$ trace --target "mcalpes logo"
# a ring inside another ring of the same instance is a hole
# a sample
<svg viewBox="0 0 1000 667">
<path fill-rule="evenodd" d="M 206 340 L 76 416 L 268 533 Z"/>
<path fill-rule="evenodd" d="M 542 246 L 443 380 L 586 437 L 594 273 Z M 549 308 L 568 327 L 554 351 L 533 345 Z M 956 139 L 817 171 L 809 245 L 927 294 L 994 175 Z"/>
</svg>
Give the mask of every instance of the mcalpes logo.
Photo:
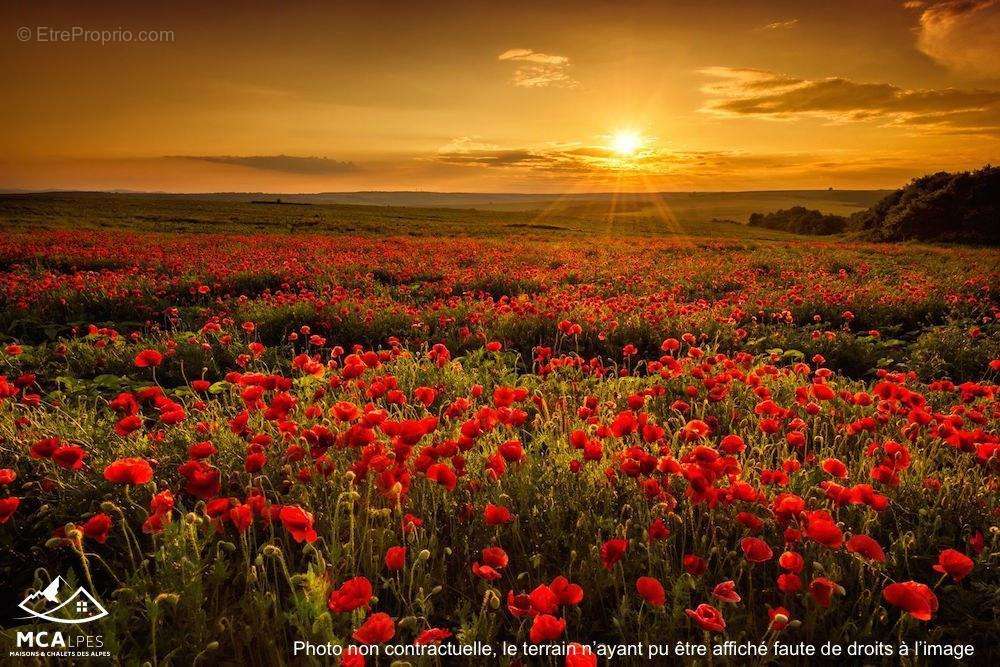
<svg viewBox="0 0 1000 667">
<path fill-rule="evenodd" d="M 29 595 L 17 606 L 32 617 L 51 622 L 66 624 L 81 624 L 91 622 L 109 614 L 106 610 L 83 585 L 73 591 L 59 575 L 45 588 Z"/>
<path fill-rule="evenodd" d="M 70 626 L 63 629 L 41 629 L 36 624 L 25 629 L 15 629 L 16 640 L 14 649 L 8 652 L 8 657 L 67 658 L 108 658 L 112 655 L 104 647 L 103 636 L 91 635 L 76 627 L 107 616 L 108 612 L 90 591 L 81 586 L 75 589 L 60 576 L 58 576 L 43 589 L 29 595 L 17 606 L 29 615 L 21 619 L 32 619 Z"/>
</svg>

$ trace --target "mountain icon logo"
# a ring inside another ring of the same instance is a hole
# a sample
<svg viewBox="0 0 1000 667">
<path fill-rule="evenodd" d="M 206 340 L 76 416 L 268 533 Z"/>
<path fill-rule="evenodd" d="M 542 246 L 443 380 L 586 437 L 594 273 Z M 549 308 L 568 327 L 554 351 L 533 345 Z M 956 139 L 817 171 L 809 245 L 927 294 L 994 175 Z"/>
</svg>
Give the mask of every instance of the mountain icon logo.
<svg viewBox="0 0 1000 667">
<path fill-rule="evenodd" d="M 57 576 L 44 589 L 28 595 L 18 606 L 32 617 L 52 622 L 66 624 L 81 624 L 93 621 L 108 615 L 106 610 L 91 593 L 81 586 L 67 596 L 62 595 L 67 587 L 61 576 Z M 46 602 L 38 609 L 41 600 Z"/>
</svg>

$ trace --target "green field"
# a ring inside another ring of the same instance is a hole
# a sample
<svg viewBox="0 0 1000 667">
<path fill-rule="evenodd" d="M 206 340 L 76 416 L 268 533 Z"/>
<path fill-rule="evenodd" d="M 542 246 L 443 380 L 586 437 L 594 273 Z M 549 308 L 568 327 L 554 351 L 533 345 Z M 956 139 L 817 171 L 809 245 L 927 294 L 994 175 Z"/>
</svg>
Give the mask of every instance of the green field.
<svg viewBox="0 0 1000 667">
<path fill-rule="evenodd" d="M 790 236 L 776 231 L 747 228 L 744 224 L 750 213 L 771 211 L 801 204 L 831 213 L 850 214 L 881 198 L 883 191 L 788 191 L 735 193 L 673 193 L 654 196 L 638 195 L 567 197 L 549 200 L 527 195 L 461 195 L 406 193 L 360 193 L 356 195 L 181 195 L 85 193 L 10 194 L 0 196 L 0 225 L 14 230 L 129 228 L 144 231 L 181 232 L 314 232 L 374 235 L 397 234 L 420 236 L 451 235 L 489 236 L 533 233 L 577 235 L 598 233 L 650 236 L 673 235 L 743 237 L 778 240 Z M 390 201 L 397 205 L 362 205 L 359 201 Z"/>
</svg>

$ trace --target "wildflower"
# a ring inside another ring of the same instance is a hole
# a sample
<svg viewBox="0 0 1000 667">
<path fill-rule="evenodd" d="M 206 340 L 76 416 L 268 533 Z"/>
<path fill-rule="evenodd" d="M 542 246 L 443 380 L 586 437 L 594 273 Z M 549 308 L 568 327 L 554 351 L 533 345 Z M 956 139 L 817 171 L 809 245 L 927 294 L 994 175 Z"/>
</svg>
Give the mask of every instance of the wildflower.
<svg viewBox="0 0 1000 667">
<path fill-rule="evenodd" d="M 106 513 L 98 513 L 86 521 L 82 527 L 82 531 L 85 537 L 92 539 L 101 544 L 105 543 L 112 525 L 112 520 Z"/>
<path fill-rule="evenodd" d="M 695 610 L 687 609 L 684 612 L 691 618 L 704 630 L 712 632 L 724 632 L 726 625 L 722 612 L 710 605 L 702 603 L 697 606 Z"/>
<path fill-rule="evenodd" d="M 395 634 L 395 624 L 393 619 L 387 614 L 383 612 L 378 612 L 369 617 L 352 635 L 352 638 L 360 644 L 381 644 L 389 641 Z"/>
<path fill-rule="evenodd" d="M 938 601 L 933 591 L 924 584 L 913 581 L 902 582 L 890 584 L 883 589 L 883 598 L 889 603 L 902 609 L 918 620 L 928 621 L 938 609 Z"/>
<path fill-rule="evenodd" d="M 661 607 L 665 604 L 666 596 L 664 588 L 660 582 L 655 578 L 647 576 L 642 576 L 636 582 L 636 589 L 639 595 L 649 604 L 656 607 Z"/>
<path fill-rule="evenodd" d="M 619 562 L 624 555 L 628 547 L 628 541 L 624 539 L 619 538 L 605 541 L 600 548 L 600 558 L 605 569 L 611 570 L 617 562 Z"/>
<path fill-rule="evenodd" d="M 854 535 L 846 542 L 846 549 L 852 553 L 856 553 L 869 560 L 881 563 L 885 561 L 885 555 L 883 550 L 877 541 L 866 535 Z"/>
<path fill-rule="evenodd" d="M 6 498 L 0 498 L 0 524 L 3 524 L 7 522 L 18 508 L 21 502 L 20 498 L 14 497 L 8 497 Z"/>
<path fill-rule="evenodd" d="M 357 576 L 344 582 L 339 588 L 331 592 L 328 599 L 328 607 L 331 611 L 340 613 L 352 611 L 369 605 L 373 594 L 373 589 L 369 580 L 362 576 Z"/>
<path fill-rule="evenodd" d="M 727 580 L 716 585 L 712 592 L 712 596 L 722 601 L 735 604 L 740 602 L 742 598 L 735 590 L 735 583 L 731 580 Z"/>
<path fill-rule="evenodd" d="M 767 543 L 758 538 L 752 537 L 747 537 L 742 539 L 740 545 L 745 557 L 749 562 L 760 563 L 770 560 L 773 556 L 773 552 Z"/>
<path fill-rule="evenodd" d="M 313 527 L 313 516 L 298 506 L 285 506 L 280 509 L 279 517 L 285 529 L 289 531 L 296 542 L 314 542 L 317 538 L 317 534 Z"/>
<path fill-rule="evenodd" d="M 553 640 L 562 635 L 565 630 L 566 624 L 565 620 L 557 618 L 548 614 L 539 614 L 534 618 L 529 635 L 532 643 L 539 643 L 543 641 Z"/>
<path fill-rule="evenodd" d="M 932 569 L 940 573 L 950 575 L 955 582 L 959 582 L 971 572 L 974 566 L 972 559 L 960 552 L 954 549 L 945 549 L 939 553 L 938 562 L 932 566 Z"/>
<path fill-rule="evenodd" d="M 135 367 L 143 368 L 160 366 L 163 360 L 163 355 L 155 350 L 147 349 L 138 353 L 134 360 Z"/>
<path fill-rule="evenodd" d="M 105 479 L 115 484 L 132 485 L 140 485 L 148 483 L 152 479 L 153 473 L 152 468 L 146 460 L 132 457 L 117 460 L 106 467 L 103 474 Z"/>
<path fill-rule="evenodd" d="M 391 571 L 395 571 L 402 570 L 405 564 L 407 547 L 399 546 L 389 547 L 386 553 L 385 560 L 386 567 Z"/>
</svg>

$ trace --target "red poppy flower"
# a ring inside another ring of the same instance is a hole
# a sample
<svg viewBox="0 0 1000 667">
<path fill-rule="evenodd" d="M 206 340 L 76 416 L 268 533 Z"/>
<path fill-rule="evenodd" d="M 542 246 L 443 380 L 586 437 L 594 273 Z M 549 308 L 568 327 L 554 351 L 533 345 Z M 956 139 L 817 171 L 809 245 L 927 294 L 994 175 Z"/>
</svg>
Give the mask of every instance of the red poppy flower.
<svg viewBox="0 0 1000 667">
<path fill-rule="evenodd" d="M 889 603 L 902 609 L 918 620 L 928 621 L 938 609 L 938 601 L 933 591 L 924 584 L 913 581 L 890 584 L 883 589 L 883 598 Z"/>
<path fill-rule="evenodd" d="M 722 438 L 719 445 L 720 449 L 727 454 L 738 454 L 744 451 L 746 446 L 743 438 L 733 433 Z"/>
<path fill-rule="evenodd" d="M 733 580 L 727 580 L 716 585 L 712 592 L 712 596 L 722 601 L 735 604 L 741 602 L 741 597 L 735 590 L 735 585 Z"/>
<path fill-rule="evenodd" d="M 484 510 L 484 516 L 486 524 L 492 526 L 504 524 L 513 521 L 513 516 L 509 510 L 503 506 L 487 503 Z"/>
<path fill-rule="evenodd" d="M 651 522 L 648 528 L 648 539 L 650 543 L 668 538 L 670 534 L 670 530 L 662 519 L 658 518 Z"/>
<path fill-rule="evenodd" d="M 628 547 L 628 542 L 624 539 L 618 538 L 605 541 L 600 548 L 600 557 L 606 570 L 610 570 L 619 562 L 624 555 Z"/>
<path fill-rule="evenodd" d="M 798 574 L 789 572 L 778 575 L 777 584 L 780 590 L 787 594 L 797 593 L 802 587 L 802 581 Z"/>
<path fill-rule="evenodd" d="M 877 562 L 885 562 L 885 555 L 883 550 L 879 543 L 870 537 L 865 535 L 854 535 L 846 542 L 846 547 L 849 552 L 858 554 L 869 560 Z"/>
<path fill-rule="evenodd" d="M 843 541 L 843 535 L 839 527 L 831 520 L 823 518 L 821 519 L 815 519 L 810 521 L 806 531 L 806 536 L 817 542 L 833 549 L 841 548 Z"/>
<path fill-rule="evenodd" d="M 971 572 L 974 566 L 972 559 L 960 552 L 954 549 L 947 549 L 940 552 L 938 561 L 932 568 L 939 573 L 950 575 L 955 582 L 959 582 Z"/>
<path fill-rule="evenodd" d="M 14 482 L 17 476 L 16 472 L 13 469 L 5 468 L 0 470 L 0 486 L 4 486 L 9 485 Z"/>
<path fill-rule="evenodd" d="M 714 632 L 724 632 L 726 625 L 722 612 L 710 605 L 704 603 L 697 606 L 695 610 L 687 609 L 684 612 L 691 618 L 704 630 Z"/>
<path fill-rule="evenodd" d="M 707 570 L 708 564 L 703 558 L 693 554 L 689 554 L 684 556 L 682 560 L 684 569 L 690 574 L 694 576 L 700 576 Z"/>
<path fill-rule="evenodd" d="M 419 645 L 439 644 L 446 639 L 452 636 L 452 632 L 442 628 L 430 628 L 423 631 L 414 639 L 414 644 Z"/>
<path fill-rule="evenodd" d="M 791 572 L 798 573 L 802 571 L 804 567 L 804 558 L 799 554 L 792 551 L 785 551 L 779 558 L 779 566 L 783 569 Z"/>
<path fill-rule="evenodd" d="M 636 589 L 639 595 L 649 604 L 657 607 L 661 607 L 665 604 L 666 596 L 664 588 L 660 582 L 655 578 L 647 576 L 642 576 L 636 582 Z"/>
<path fill-rule="evenodd" d="M 285 506 L 280 509 L 279 517 L 285 529 L 292 534 L 293 539 L 297 542 L 314 542 L 317 538 L 317 534 L 313 527 L 313 516 L 298 506 Z"/>
<path fill-rule="evenodd" d="M 502 576 L 496 569 L 488 565 L 482 565 L 478 562 L 474 562 L 471 566 L 471 569 L 474 574 L 488 581 L 494 581 L 498 579 Z"/>
<path fill-rule="evenodd" d="M 344 582 L 339 588 L 331 592 L 328 599 L 328 607 L 331 611 L 341 613 L 368 606 L 373 594 L 373 589 L 369 580 L 362 576 L 358 576 Z"/>
<path fill-rule="evenodd" d="M 141 368 L 150 367 L 156 367 L 162 364 L 163 359 L 163 355 L 155 350 L 147 349 L 138 353 L 134 360 L 134 365 Z"/>
<path fill-rule="evenodd" d="M 503 568 L 507 566 L 509 561 L 508 555 L 501 547 L 486 547 L 482 551 L 482 559 L 484 563 L 496 568 Z"/>
<path fill-rule="evenodd" d="M 443 486 L 449 491 L 453 491 L 457 484 L 457 477 L 453 469 L 445 463 L 437 463 L 428 467 L 426 473 L 427 478 Z"/>
<path fill-rule="evenodd" d="M 114 428 L 115 433 L 124 438 L 142 427 L 142 420 L 140 416 L 136 415 L 130 415 L 123 418 L 117 422 Z"/>
<path fill-rule="evenodd" d="M 52 460 L 61 467 L 70 470 L 76 471 L 83 467 L 83 459 L 87 454 L 84 449 L 76 445 L 64 445 L 55 450 L 52 455 Z"/>
<path fill-rule="evenodd" d="M 544 584 L 539 584 L 528 596 L 533 614 L 553 614 L 557 611 L 559 604 L 559 600 L 554 591 L 548 586 Z"/>
<path fill-rule="evenodd" d="M 217 453 L 217 450 L 211 441 L 204 441 L 191 445 L 188 449 L 188 456 L 192 459 L 202 459 L 207 458 Z"/>
<path fill-rule="evenodd" d="M 405 564 L 407 547 L 399 546 L 393 546 L 386 551 L 385 562 L 387 569 L 394 571 L 402 570 Z"/>
<path fill-rule="evenodd" d="M 230 509 L 228 515 L 230 520 L 238 532 L 242 533 L 248 530 L 253 523 L 254 516 L 253 511 L 251 506 L 247 504 L 238 504 Z"/>
<path fill-rule="evenodd" d="M 507 607 L 509 612 L 514 616 L 519 618 L 531 615 L 533 611 L 531 601 L 528 595 L 523 593 L 515 595 L 513 591 L 509 590 L 507 598 Z"/>
<path fill-rule="evenodd" d="M 816 603 L 823 607 L 829 607 L 831 603 L 833 594 L 842 590 L 837 583 L 827 578 L 821 577 L 816 577 L 809 585 L 808 591 Z"/>
<path fill-rule="evenodd" d="M 597 657 L 590 646 L 572 642 L 567 645 L 565 660 L 565 667 L 597 667 L 598 663 Z"/>
<path fill-rule="evenodd" d="M 548 614 L 538 614 L 534 619 L 529 634 L 531 642 L 536 643 L 556 639 L 562 635 L 565 630 L 566 622 L 564 619 L 560 619 Z"/>
<path fill-rule="evenodd" d="M 576 605 L 580 603 L 585 595 L 582 587 L 569 581 L 565 576 L 558 576 L 554 578 L 549 586 L 557 598 L 560 604 L 565 605 Z"/>
<path fill-rule="evenodd" d="M 145 459 L 132 457 L 120 459 L 108 465 L 103 473 L 106 480 L 118 484 L 140 485 L 148 483 L 153 478 L 153 471 L 149 463 Z"/>
<path fill-rule="evenodd" d="M 395 624 L 393 619 L 387 614 L 383 612 L 378 612 L 369 617 L 352 635 L 352 638 L 360 644 L 381 644 L 389 641 L 395 634 Z"/>
<path fill-rule="evenodd" d="M 826 458 L 821 463 L 821 467 L 824 471 L 833 476 L 842 479 L 846 479 L 848 475 L 848 470 L 846 465 L 838 459 L 834 458 Z"/>
<path fill-rule="evenodd" d="M 740 546 L 744 553 L 746 560 L 755 563 L 761 563 L 770 560 L 773 556 L 773 551 L 764 540 L 754 537 L 746 537 L 741 540 Z"/>
<path fill-rule="evenodd" d="M 6 498 L 0 498 L 0 524 L 6 523 L 11 517 L 17 509 L 20 503 L 20 498 L 14 497 L 8 497 Z"/>
<path fill-rule="evenodd" d="M 111 517 L 104 513 L 97 513 L 85 522 L 82 528 L 83 535 L 88 538 L 103 544 L 107 540 L 112 524 Z"/>
<path fill-rule="evenodd" d="M 150 509 L 152 513 L 162 513 L 171 511 L 174 506 L 174 499 L 173 495 L 169 490 L 165 490 L 153 495 L 150 501 Z"/>
</svg>

